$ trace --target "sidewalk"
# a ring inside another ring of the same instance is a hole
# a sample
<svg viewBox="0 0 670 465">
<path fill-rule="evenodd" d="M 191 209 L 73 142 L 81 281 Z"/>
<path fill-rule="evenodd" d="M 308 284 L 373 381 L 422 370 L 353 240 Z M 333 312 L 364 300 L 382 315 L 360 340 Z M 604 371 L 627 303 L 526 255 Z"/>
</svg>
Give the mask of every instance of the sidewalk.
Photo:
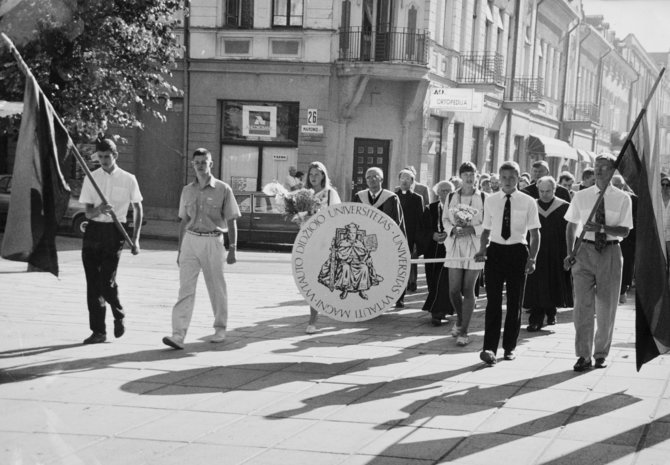
<svg viewBox="0 0 670 465">
<path fill-rule="evenodd" d="M 478 357 L 483 335 L 484 312 L 480 305 L 473 316 L 470 346 L 457 347 L 448 326 L 432 327 L 428 315 L 420 309 L 426 294 L 425 287 L 406 297 L 407 308 L 361 323 L 344 324 L 321 317 L 318 335 L 304 335 L 308 309 L 292 281 L 289 254 L 240 251 L 238 264 L 226 267 L 230 302 L 229 339 L 223 344 L 209 344 L 212 317 L 204 284 L 200 287 L 185 351 L 176 351 L 161 345 L 161 338 L 170 333 L 170 317 L 178 286 L 175 243 L 144 239 L 140 256 L 123 253 L 118 280 L 127 315 L 127 335 L 100 345 L 84 346 L 80 342 L 89 335 L 79 240 L 59 238 L 61 277 L 23 272 L 25 265 L 0 259 L 0 370 L 0 464 L 148 464 L 303 465 L 562 464 L 670 464 L 670 358 L 659 357 L 635 373 L 633 298 L 619 308 L 608 368 L 578 374 L 571 370 L 575 361 L 570 310 L 559 311 L 558 324 L 535 334 L 521 330 L 517 358 L 485 369 Z"/>
</svg>

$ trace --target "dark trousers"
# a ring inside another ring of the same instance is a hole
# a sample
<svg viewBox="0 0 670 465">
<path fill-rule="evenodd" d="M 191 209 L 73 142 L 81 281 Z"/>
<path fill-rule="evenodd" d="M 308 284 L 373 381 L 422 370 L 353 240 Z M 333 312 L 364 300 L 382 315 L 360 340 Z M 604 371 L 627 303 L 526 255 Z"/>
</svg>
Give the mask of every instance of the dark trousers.
<svg viewBox="0 0 670 465">
<path fill-rule="evenodd" d="M 544 326 L 544 320 L 546 314 L 548 322 L 552 319 L 555 319 L 557 312 L 557 307 L 534 307 L 530 309 L 529 320 L 529 324 L 534 324 L 540 326 Z"/>
<path fill-rule="evenodd" d="M 620 294 L 624 294 L 631 287 L 634 273 L 635 251 L 635 246 L 634 237 L 632 243 L 628 236 L 621 243 L 621 250 L 623 258 L 622 279 L 621 283 Z"/>
<path fill-rule="evenodd" d="M 124 240 L 121 234 L 113 223 L 102 223 L 89 221 L 83 240 L 82 255 L 82 260 L 85 272 L 87 284 L 87 303 L 89 314 L 89 322 L 90 328 L 94 333 L 106 334 L 105 318 L 106 310 L 106 302 L 110 305 L 115 319 L 123 319 L 125 315 L 118 296 L 118 288 L 115 278 Z"/>
<path fill-rule="evenodd" d="M 524 244 L 504 245 L 491 243 L 488 248 L 485 269 L 485 275 L 487 295 L 487 305 L 485 313 L 485 330 L 483 350 L 490 350 L 496 354 L 500 338 L 502 319 L 502 308 L 503 286 L 506 285 L 507 297 L 507 307 L 502 344 L 504 351 L 513 351 L 516 347 L 520 326 L 520 301 L 525 275 L 525 267 L 528 256 L 528 249 Z"/>
</svg>

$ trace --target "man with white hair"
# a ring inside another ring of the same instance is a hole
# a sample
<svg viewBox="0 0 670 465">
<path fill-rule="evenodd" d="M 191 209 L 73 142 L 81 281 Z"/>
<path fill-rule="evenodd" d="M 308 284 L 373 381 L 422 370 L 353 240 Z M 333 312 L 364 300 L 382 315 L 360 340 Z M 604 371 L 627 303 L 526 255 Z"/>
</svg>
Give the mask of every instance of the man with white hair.
<svg viewBox="0 0 670 465">
<path fill-rule="evenodd" d="M 530 185 L 521 191 L 536 199 L 539 198 L 537 183 L 538 180 L 543 177 L 549 176 L 550 172 L 548 163 L 544 160 L 538 160 L 532 164 L 532 181 Z M 571 202 L 571 196 L 569 191 L 561 185 L 556 185 L 555 196 L 569 203 Z"/>
<path fill-rule="evenodd" d="M 537 201 L 539 217 L 541 225 L 540 229 L 541 241 L 537 257 L 535 273 L 528 275 L 525 288 L 524 303 L 525 307 L 530 308 L 529 323 L 527 330 L 531 332 L 539 331 L 544 324 L 545 316 L 547 325 L 554 325 L 556 321 L 557 307 L 573 307 L 572 287 L 570 273 L 564 270 L 562 261 L 567 254 L 565 235 L 567 223 L 564 217 L 569 206 L 568 202 L 555 196 L 557 183 L 552 176 L 546 176 L 538 179 L 536 184 L 539 194 Z"/>
<path fill-rule="evenodd" d="M 578 359 L 573 368 L 577 373 L 593 367 L 592 358 L 595 358 L 595 368 L 604 368 L 611 345 L 619 296 L 623 261 L 620 245 L 621 240 L 628 235 L 633 226 L 632 217 L 632 202 L 627 194 L 613 187 L 610 181 L 615 169 L 615 159 L 612 155 L 602 154 L 595 159 L 595 185 L 577 192 L 565 215 L 565 219 L 569 222 L 566 232 L 567 249 L 571 251 L 575 242 L 576 232 L 580 225 L 586 232 L 579 248 L 574 255 L 570 254 L 564 259 L 564 268 L 572 270 L 574 290 L 574 299 L 575 351 Z M 593 217 L 588 218 L 603 190 L 603 197 Z"/>
</svg>

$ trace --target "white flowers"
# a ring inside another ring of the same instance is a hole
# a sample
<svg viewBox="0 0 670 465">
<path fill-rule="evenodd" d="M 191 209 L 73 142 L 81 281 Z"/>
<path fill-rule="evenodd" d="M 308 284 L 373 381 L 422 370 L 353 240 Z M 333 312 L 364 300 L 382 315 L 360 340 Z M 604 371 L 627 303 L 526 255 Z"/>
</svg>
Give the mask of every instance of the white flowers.
<svg viewBox="0 0 670 465">
<path fill-rule="evenodd" d="M 458 204 L 457 206 L 449 210 L 453 216 L 456 222 L 456 226 L 463 227 L 470 226 L 475 215 L 479 214 L 479 210 L 471 206 L 462 204 Z"/>
</svg>

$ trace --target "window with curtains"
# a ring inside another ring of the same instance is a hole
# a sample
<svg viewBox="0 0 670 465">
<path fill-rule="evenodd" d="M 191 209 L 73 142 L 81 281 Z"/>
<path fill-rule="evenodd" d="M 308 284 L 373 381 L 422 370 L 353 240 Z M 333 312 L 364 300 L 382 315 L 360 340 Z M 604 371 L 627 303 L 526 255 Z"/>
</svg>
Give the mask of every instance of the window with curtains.
<svg viewBox="0 0 670 465">
<path fill-rule="evenodd" d="M 273 0 L 273 6 L 272 27 L 303 27 L 304 4 L 304 0 Z"/>
<path fill-rule="evenodd" d="M 245 29 L 249 29 L 253 28 L 253 20 L 254 0 L 225 0 L 224 5 L 224 26 L 227 27 Z"/>
</svg>

